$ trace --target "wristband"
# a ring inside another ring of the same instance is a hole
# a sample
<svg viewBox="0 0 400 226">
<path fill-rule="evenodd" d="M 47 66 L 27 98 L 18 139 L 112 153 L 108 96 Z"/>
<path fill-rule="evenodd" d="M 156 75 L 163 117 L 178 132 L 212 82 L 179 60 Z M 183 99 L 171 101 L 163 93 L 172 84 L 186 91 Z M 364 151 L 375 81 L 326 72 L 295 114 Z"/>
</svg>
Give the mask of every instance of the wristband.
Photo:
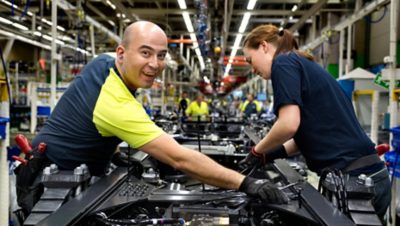
<svg viewBox="0 0 400 226">
<path fill-rule="evenodd" d="M 252 155 L 253 155 L 258 158 L 264 158 L 264 155 L 255 151 L 255 146 L 253 146 L 251 150 Z"/>
</svg>

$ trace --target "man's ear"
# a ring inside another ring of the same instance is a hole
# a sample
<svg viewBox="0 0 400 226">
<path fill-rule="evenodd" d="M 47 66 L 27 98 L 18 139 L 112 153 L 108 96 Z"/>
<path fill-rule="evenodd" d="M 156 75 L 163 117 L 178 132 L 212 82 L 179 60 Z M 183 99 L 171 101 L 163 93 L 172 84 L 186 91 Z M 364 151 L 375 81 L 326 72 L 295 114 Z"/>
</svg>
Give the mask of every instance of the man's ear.
<svg viewBox="0 0 400 226">
<path fill-rule="evenodd" d="M 118 61 L 122 61 L 124 56 L 124 52 L 125 50 L 123 46 L 119 45 L 116 50 L 116 52 L 117 56 L 116 56 Z"/>
</svg>

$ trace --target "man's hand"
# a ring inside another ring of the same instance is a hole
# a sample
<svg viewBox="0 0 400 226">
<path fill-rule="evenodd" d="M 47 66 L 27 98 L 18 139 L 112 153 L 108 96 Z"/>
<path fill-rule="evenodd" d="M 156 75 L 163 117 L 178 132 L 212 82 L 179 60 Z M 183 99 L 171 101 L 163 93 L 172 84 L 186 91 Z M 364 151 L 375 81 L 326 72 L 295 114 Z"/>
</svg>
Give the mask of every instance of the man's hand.
<svg viewBox="0 0 400 226">
<path fill-rule="evenodd" d="M 265 164 L 265 158 L 263 154 L 256 153 L 254 147 L 253 146 L 251 150 L 248 154 L 245 159 L 244 159 L 239 162 L 239 166 L 241 169 L 245 169 L 256 166 L 261 166 Z"/>
<path fill-rule="evenodd" d="M 248 176 L 246 176 L 240 186 L 239 191 L 241 191 L 252 197 L 258 198 L 271 204 L 284 204 L 288 202 L 288 199 L 286 195 L 273 184 L 267 180 L 253 178 Z"/>
</svg>

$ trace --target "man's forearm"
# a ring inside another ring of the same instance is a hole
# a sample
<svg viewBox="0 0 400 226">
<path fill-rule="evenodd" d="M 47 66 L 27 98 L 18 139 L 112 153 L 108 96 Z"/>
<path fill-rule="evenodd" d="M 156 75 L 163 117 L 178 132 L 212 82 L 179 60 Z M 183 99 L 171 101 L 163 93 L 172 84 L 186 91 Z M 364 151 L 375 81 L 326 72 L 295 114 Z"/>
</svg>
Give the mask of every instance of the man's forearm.
<svg viewBox="0 0 400 226">
<path fill-rule="evenodd" d="M 179 165 L 179 170 L 181 170 L 190 176 L 203 182 L 207 184 L 229 189 L 238 189 L 244 178 L 244 176 L 237 172 L 233 170 L 224 167 L 205 155 L 193 150 L 187 150 L 190 156 L 189 157 L 190 160 L 184 161 Z"/>
</svg>

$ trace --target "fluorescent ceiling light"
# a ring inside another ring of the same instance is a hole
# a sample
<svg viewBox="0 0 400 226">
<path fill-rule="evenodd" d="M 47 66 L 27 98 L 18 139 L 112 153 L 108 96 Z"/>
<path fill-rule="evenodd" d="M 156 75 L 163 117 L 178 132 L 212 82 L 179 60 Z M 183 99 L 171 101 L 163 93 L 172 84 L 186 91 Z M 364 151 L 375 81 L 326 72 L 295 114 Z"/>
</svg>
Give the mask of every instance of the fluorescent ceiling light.
<svg viewBox="0 0 400 226">
<path fill-rule="evenodd" d="M 193 48 L 198 48 L 198 45 L 196 36 L 193 32 L 192 34 L 191 32 L 190 37 L 192 41 Z"/>
<path fill-rule="evenodd" d="M 205 66 L 204 61 L 202 56 L 197 57 L 199 58 L 200 69 L 203 70 L 205 69 Z"/>
<path fill-rule="evenodd" d="M 231 70 L 231 64 L 230 63 L 226 66 L 225 71 L 225 72 L 223 76 L 224 77 L 225 77 L 229 75 L 229 71 Z"/>
<path fill-rule="evenodd" d="M 187 9 L 186 3 L 185 0 L 177 0 L 178 2 L 178 6 L 179 4 L 180 9 Z"/>
<path fill-rule="evenodd" d="M 50 41 L 52 41 L 52 37 L 48 35 L 43 35 L 42 37 L 47 40 Z"/>
<path fill-rule="evenodd" d="M 29 11 L 27 11 L 27 13 L 29 16 L 33 16 L 33 13 Z"/>
<path fill-rule="evenodd" d="M 113 3 L 112 4 L 110 0 L 107 0 L 106 2 L 111 8 L 115 10 L 116 8 L 116 7 Z"/>
<path fill-rule="evenodd" d="M 73 42 L 74 40 L 70 37 L 66 35 L 64 35 L 59 38 L 64 41 L 68 41 Z"/>
<path fill-rule="evenodd" d="M 61 45 L 65 45 L 66 44 L 62 41 L 57 39 L 55 41 L 56 43 Z"/>
<path fill-rule="evenodd" d="M 293 16 L 290 16 L 289 19 L 290 21 L 293 20 Z"/>
<path fill-rule="evenodd" d="M 196 48 L 195 51 L 197 56 L 201 56 L 201 52 L 199 48 Z"/>
<path fill-rule="evenodd" d="M 188 12 L 183 12 L 182 15 L 188 31 L 191 33 L 194 32 L 193 26 Z"/>
<path fill-rule="evenodd" d="M 298 6 L 296 5 L 294 5 L 291 11 L 294 12 L 298 9 Z"/>
<path fill-rule="evenodd" d="M 1 0 L 2 2 L 9 6 L 11 6 L 17 9 L 18 9 L 18 6 L 14 4 L 13 4 L 10 2 L 6 0 Z"/>
<path fill-rule="evenodd" d="M 232 49 L 229 61 L 229 63 L 232 63 L 233 62 L 233 58 L 234 58 L 236 54 L 238 49 L 237 48 L 233 48 L 235 49 Z"/>
<path fill-rule="evenodd" d="M 239 46 L 243 36 L 243 34 L 238 34 L 236 37 L 233 47 L 234 49 L 237 48 L 235 49 L 239 48 Z"/>
<path fill-rule="evenodd" d="M 109 20 L 106 21 L 113 26 L 115 26 L 115 23 L 113 21 Z"/>
<path fill-rule="evenodd" d="M 13 22 L 9 20 L 2 17 L 0 17 L 0 22 L 6 24 L 13 24 Z"/>
<path fill-rule="evenodd" d="M 239 33 L 243 33 L 246 29 L 248 23 L 251 15 L 250 16 L 250 12 L 246 12 L 243 17 L 242 22 L 241 20 L 241 24 L 239 28 Z"/>
<path fill-rule="evenodd" d="M 41 21 L 49 25 L 50 26 L 54 25 L 52 23 L 52 22 L 44 18 L 42 18 Z"/>
<path fill-rule="evenodd" d="M 257 1 L 258 0 L 249 0 L 247 7 L 247 10 L 253 10 Z"/>
<path fill-rule="evenodd" d="M 12 27 L 13 26 L 22 30 L 28 31 L 29 29 L 29 28 L 23 25 L 16 23 L 12 23 Z"/>
<path fill-rule="evenodd" d="M 42 36 L 42 33 L 38 31 L 34 31 L 33 34 L 40 37 Z"/>
<path fill-rule="evenodd" d="M 65 32 L 65 28 L 62 27 L 58 25 L 57 28 L 59 30 Z"/>
</svg>

